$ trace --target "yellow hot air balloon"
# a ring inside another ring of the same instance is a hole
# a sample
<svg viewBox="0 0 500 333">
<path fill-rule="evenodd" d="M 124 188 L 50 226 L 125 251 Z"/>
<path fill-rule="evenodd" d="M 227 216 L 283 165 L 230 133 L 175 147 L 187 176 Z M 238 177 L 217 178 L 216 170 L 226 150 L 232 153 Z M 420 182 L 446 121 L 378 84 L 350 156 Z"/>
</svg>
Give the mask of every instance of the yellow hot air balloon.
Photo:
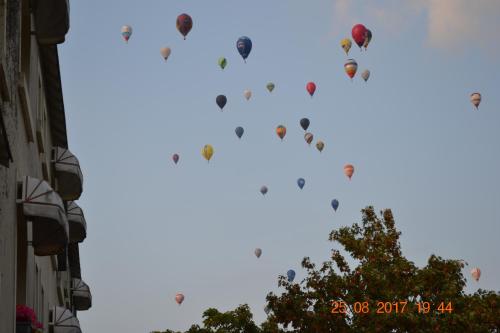
<svg viewBox="0 0 500 333">
<path fill-rule="evenodd" d="M 210 144 L 206 144 L 202 149 L 202 156 L 208 161 L 206 162 L 210 161 L 210 160 L 213 155 L 214 151 L 213 147 Z"/>
<path fill-rule="evenodd" d="M 316 147 L 320 153 L 321 153 L 324 148 L 324 142 L 320 140 L 318 140 L 316 144 Z"/>
<path fill-rule="evenodd" d="M 342 39 L 340 44 L 344 51 L 345 51 L 346 55 L 348 55 L 348 53 L 352 45 L 352 43 L 350 39 L 349 38 L 346 38 Z"/>
</svg>

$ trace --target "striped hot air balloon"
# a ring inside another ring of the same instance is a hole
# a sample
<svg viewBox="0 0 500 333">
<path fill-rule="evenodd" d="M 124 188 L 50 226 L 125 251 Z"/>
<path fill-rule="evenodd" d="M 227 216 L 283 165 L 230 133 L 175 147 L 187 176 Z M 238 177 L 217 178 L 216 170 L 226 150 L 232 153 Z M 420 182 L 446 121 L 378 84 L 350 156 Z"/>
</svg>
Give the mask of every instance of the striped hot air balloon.
<svg viewBox="0 0 500 333">
<path fill-rule="evenodd" d="M 124 25 L 121 29 L 121 34 L 124 40 L 128 43 L 128 41 L 132 33 L 132 27 L 128 25 Z"/>
<path fill-rule="evenodd" d="M 350 164 L 346 164 L 344 167 L 344 173 L 349 179 L 350 180 L 354 173 L 354 166 Z"/>
<path fill-rule="evenodd" d="M 352 79 L 355 75 L 358 67 L 357 62 L 353 59 L 348 59 L 344 66 L 346 74 Z"/>
<path fill-rule="evenodd" d="M 313 134 L 308 132 L 306 134 L 305 132 L 304 138 L 305 140 L 308 144 L 309 145 L 312 143 L 313 139 Z"/>
<path fill-rule="evenodd" d="M 206 144 L 202 149 L 202 156 L 208 161 L 206 162 L 210 161 L 210 160 L 213 155 L 214 151 L 213 147 L 210 144 Z"/>
<path fill-rule="evenodd" d="M 279 125 L 276 129 L 276 133 L 282 141 L 286 134 L 286 127 L 282 125 Z"/>
</svg>

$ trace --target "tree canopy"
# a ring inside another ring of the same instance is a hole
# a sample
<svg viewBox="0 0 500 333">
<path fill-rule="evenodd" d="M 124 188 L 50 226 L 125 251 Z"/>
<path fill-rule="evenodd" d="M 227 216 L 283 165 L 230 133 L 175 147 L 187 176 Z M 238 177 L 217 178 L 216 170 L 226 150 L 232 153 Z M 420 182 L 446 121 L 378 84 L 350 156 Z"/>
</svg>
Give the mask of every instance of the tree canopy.
<svg viewBox="0 0 500 333">
<path fill-rule="evenodd" d="M 466 277 L 461 273 L 466 264 L 463 260 L 448 260 L 432 254 L 425 267 L 419 268 L 402 255 L 399 239 L 401 234 L 396 228 L 391 209 L 382 210 L 379 217 L 372 206 L 362 210 L 362 222 L 330 232 L 329 240 L 340 245 L 357 263 L 357 267 L 350 267 L 346 259 L 338 249 L 332 249 L 329 260 L 317 266 L 307 257 L 303 259 L 302 266 L 308 274 L 301 282 L 288 282 L 285 276 L 280 276 L 278 283 L 285 290 L 279 296 L 272 292 L 267 295 L 268 318 L 260 327 L 254 323 L 252 314 L 248 305 L 241 305 L 234 310 L 222 313 L 212 307 L 203 313 L 203 327 L 194 324 L 186 333 L 223 333 L 338 332 L 500 332 L 500 292 L 479 290 L 473 294 L 465 294 Z M 181 333 L 168 330 L 163 333 Z"/>
</svg>

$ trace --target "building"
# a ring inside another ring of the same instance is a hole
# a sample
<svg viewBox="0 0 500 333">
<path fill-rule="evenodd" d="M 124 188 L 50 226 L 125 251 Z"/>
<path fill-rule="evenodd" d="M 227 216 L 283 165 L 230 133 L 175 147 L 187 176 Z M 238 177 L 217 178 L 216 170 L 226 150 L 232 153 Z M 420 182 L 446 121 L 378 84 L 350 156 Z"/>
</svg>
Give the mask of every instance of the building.
<svg viewBox="0 0 500 333">
<path fill-rule="evenodd" d="M 35 310 L 38 321 L 43 324 L 43 332 L 63 333 L 80 332 L 76 311 L 86 310 L 91 307 L 91 296 L 89 288 L 82 280 L 79 261 L 79 244 L 86 238 L 86 223 L 82 211 L 75 201 L 81 196 L 83 179 L 78 160 L 68 149 L 63 98 L 57 45 L 64 42 L 69 26 L 69 0 L 0 0 L 0 333 L 20 332 L 22 324 L 16 321 L 16 304 L 26 305 Z"/>
</svg>

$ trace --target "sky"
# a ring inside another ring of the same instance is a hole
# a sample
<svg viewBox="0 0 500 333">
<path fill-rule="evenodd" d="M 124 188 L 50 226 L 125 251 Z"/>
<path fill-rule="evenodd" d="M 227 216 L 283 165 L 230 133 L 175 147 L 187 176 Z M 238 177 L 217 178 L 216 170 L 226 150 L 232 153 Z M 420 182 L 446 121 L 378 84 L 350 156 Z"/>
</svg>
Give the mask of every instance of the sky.
<svg viewBox="0 0 500 333">
<path fill-rule="evenodd" d="M 157 329 L 185 330 L 201 320 L 202 311 L 212 306 L 224 312 L 244 303 L 249 304 L 258 323 L 264 321 L 265 294 L 278 291 L 278 276 L 293 268 L 298 282 L 306 276 L 299 263 L 307 255 L 317 264 L 329 259 L 330 250 L 340 246 L 327 241 L 330 230 L 361 221 L 361 209 L 371 204 L 378 210 L 391 207 L 400 231 L 403 254 L 421 268 L 432 254 L 466 261 L 467 293 L 482 289 L 499 290 L 500 171 L 500 110 L 499 21 L 500 3 L 492 1 L 442 0 L 364 2 L 343 0 L 293 1 L 173 1 L 71 1 L 71 26 L 65 43 L 59 46 L 59 53 L 70 150 L 79 158 L 84 174 L 84 192 L 78 204 L 84 209 L 89 235 L 80 247 L 82 276 L 92 289 L 93 307 L 78 314 L 84 332 L 147 332 Z M 374 35 L 366 53 L 353 46 L 348 56 L 358 62 L 358 73 L 352 82 L 344 72 L 345 55 L 339 44 L 357 22 L 365 24 Z M 305 116 L 311 120 L 309 131 L 326 143 L 322 153 L 307 145 L 298 121 Z M 195 23 L 185 41 L 175 28 L 176 16 L 188 12 Z M 245 65 L 236 48 L 236 39 L 245 35 L 251 38 L 254 45 Z M 208 164 L 200 154 L 204 144 L 212 144 L 216 152 Z M 128 45 L 121 39 L 120 30 L 126 23 L 134 28 Z M 477 90 L 484 98 L 476 111 L 468 98 Z M 342 173 L 346 162 L 356 166 L 351 182 Z M 468 271 L 479 266 L 483 272 L 479 282 L 472 281 Z M 305 91 L 307 81 L 314 81 L 318 87 L 313 99 Z M 229 99 L 222 113 L 214 99 L 221 93 Z M 274 131 L 279 124 L 287 126 L 286 138 L 281 142 Z M 158 50 L 165 45 L 172 48 L 171 56 L 165 63 Z M 216 65 L 219 57 L 224 55 L 229 63 L 223 71 Z M 181 307 L 173 301 L 177 291 L 186 295 Z M 366 68 L 372 72 L 366 84 L 358 74 Z M 233 131 L 238 125 L 246 130 L 240 141 Z M 335 213 L 329 203 L 336 197 L 341 205 Z M 307 181 L 302 191 L 295 184 L 300 176 Z M 270 80 L 277 86 L 271 94 L 265 88 Z M 248 102 L 242 95 L 246 88 L 254 94 Z M 257 246 L 263 249 L 259 260 L 252 254 Z M 258 191 L 263 184 L 270 189 L 265 197 Z M 176 166 L 170 158 L 175 152 L 181 156 Z"/>
</svg>

